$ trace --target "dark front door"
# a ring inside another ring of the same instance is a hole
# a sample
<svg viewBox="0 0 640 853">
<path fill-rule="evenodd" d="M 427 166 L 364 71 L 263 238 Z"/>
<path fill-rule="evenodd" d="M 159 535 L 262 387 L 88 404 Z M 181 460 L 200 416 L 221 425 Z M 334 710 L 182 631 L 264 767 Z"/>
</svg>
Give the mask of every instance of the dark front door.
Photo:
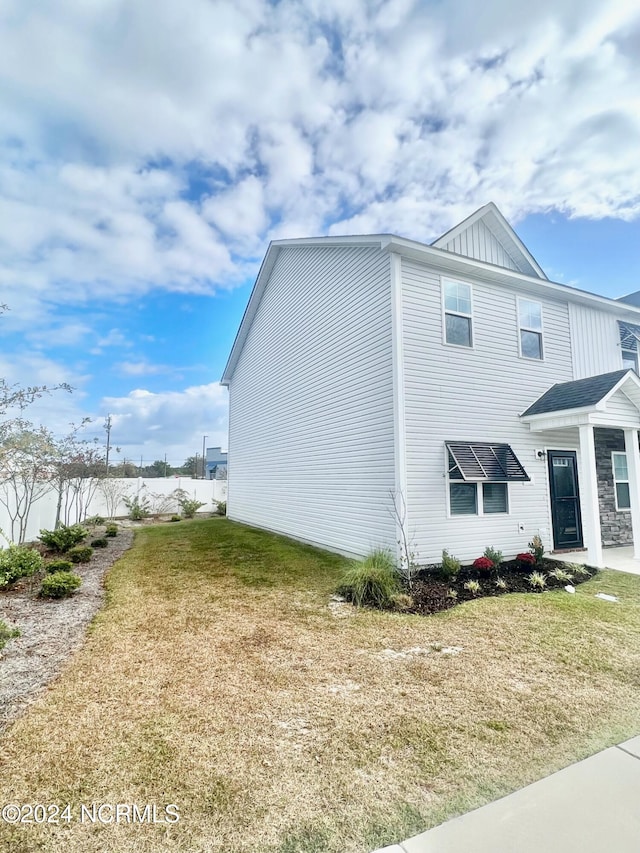
<svg viewBox="0 0 640 853">
<path fill-rule="evenodd" d="M 548 456 L 552 518 L 554 545 L 556 549 L 566 549 L 579 548 L 583 547 L 582 529 L 579 499 L 576 452 L 572 451 L 549 451 Z"/>
</svg>

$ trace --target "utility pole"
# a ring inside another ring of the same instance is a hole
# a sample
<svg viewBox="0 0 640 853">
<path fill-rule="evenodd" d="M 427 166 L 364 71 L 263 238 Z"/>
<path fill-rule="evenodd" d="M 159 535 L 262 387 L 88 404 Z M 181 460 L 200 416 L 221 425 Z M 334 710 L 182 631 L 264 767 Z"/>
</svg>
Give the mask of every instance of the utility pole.
<svg viewBox="0 0 640 853">
<path fill-rule="evenodd" d="M 108 476 L 109 468 L 110 442 L 110 436 L 112 424 L 111 416 L 112 415 L 108 414 L 105 420 L 104 428 L 107 434 L 106 453 L 106 471 Z"/>
<path fill-rule="evenodd" d="M 166 479 L 167 475 L 167 456 L 165 452 L 164 459 L 164 476 Z"/>
<path fill-rule="evenodd" d="M 205 443 L 208 436 L 203 436 L 203 440 L 202 469 L 202 479 L 205 479 L 206 475 L 206 456 Z"/>
</svg>

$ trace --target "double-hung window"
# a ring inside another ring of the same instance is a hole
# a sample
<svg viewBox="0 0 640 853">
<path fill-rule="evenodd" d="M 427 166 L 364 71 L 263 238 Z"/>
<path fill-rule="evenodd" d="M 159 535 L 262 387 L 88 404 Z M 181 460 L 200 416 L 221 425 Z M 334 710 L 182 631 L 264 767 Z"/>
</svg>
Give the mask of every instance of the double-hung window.
<svg viewBox="0 0 640 853">
<path fill-rule="evenodd" d="M 619 321 L 620 344 L 623 368 L 628 369 L 632 369 L 639 373 L 638 352 L 638 342 L 640 339 L 640 327 L 635 325 Z"/>
<path fill-rule="evenodd" d="M 461 282 L 443 279 L 444 335 L 446 343 L 459 346 L 473 347 L 472 312 L 472 290 L 471 285 Z"/>
<path fill-rule="evenodd" d="M 449 511 L 451 515 L 485 515 L 509 512 L 508 482 L 528 482 L 529 477 L 509 445 L 483 442 L 446 442 L 448 466 Z"/>
<path fill-rule="evenodd" d="M 612 464 L 614 481 L 615 497 L 616 510 L 630 510 L 630 491 L 628 470 L 626 452 L 612 452 Z"/>
<path fill-rule="evenodd" d="M 541 303 L 520 297 L 518 301 L 519 335 L 521 356 L 525 358 L 543 360 L 543 342 L 542 309 Z"/>
</svg>

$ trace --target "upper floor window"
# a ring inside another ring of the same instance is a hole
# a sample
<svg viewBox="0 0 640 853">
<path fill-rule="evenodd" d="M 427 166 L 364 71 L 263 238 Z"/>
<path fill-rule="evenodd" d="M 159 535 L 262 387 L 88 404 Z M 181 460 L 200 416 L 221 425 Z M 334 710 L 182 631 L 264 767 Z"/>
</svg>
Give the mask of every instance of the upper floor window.
<svg viewBox="0 0 640 853">
<path fill-rule="evenodd" d="M 520 349 L 521 355 L 526 358 L 542 360 L 543 354 L 542 304 L 538 302 L 521 298 L 518 302 Z"/>
<path fill-rule="evenodd" d="M 469 284 L 448 280 L 443 280 L 443 294 L 445 337 L 446 343 L 460 346 L 471 347 L 473 343 L 472 320 L 472 288 Z"/>
<path fill-rule="evenodd" d="M 640 337 L 640 327 L 619 321 L 620 342 L 623 368 L 632 369 L 639 373 L 638 354 L 638 341 Z"/>
<path fill-rule="evenodd" d="M 628 470 L 626 452 L 612 452 L 612 466 L 614 478 L 615 494 L 615 502 L 617 510 L 626 510 L 630 509 L 630 490 Z"/>
</svg>

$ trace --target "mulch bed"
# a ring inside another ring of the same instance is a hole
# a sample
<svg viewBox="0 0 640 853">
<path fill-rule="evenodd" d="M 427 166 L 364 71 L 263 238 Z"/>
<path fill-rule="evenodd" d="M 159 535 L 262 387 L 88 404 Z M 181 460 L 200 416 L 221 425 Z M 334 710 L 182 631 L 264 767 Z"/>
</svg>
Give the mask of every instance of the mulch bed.
<svg viewBox="0 0 640 853">
<path fill-rule="evenodd" d="M 8 589 L 0 592 L 0 618 L 11 628 L 18 627 L 22 635 L 10 640 L 0 654 L 0 731 L 26 708 L 58 673 L 67 659 L 82 642 L 87 627 L 102 604 L 104 595 L 103 580 L 106 571 L 132 544 L 134 534 L 132 530 L 121 529 L 116 537 L 108 539 L 108 547 L 95 550 L 89 563 L 76 565 L 73 570 L 82 577 L 82 586 L 69 598 L 54 600 L 38 598 L 40 581 L 44 573 L 30 578 L 22 578 Z M 92 529 L 88 542 L 103 535 L 102 528 Z"/>
<path fill-rule="evenodd" d="M 548 574 L 552 570 L 558 568 L 571 571 L 566 563 L 543 557 L 539 564 L 523 569 L 515 560 L 505 561 L 499 568 L 486 571 L 480 571 L 470 566 L 463 566 L 455 579 L 443 579 L 439 566 L 428 566 L 421 570 L 412 582 L 411 591 L 407 590 L 413 600 L 413 607 L 407 607 L 408 612 L 429 614 L 448 609 L 459 603 L 481 597 L 496 596 L 514 592 L 538 594 L 547 590 L 562 589 L 570 582 L 574 587 L 597 574 L 597 569 L 585 565 L 589 575 L 576 576 L 570 581 L 558 580 Z M 543 589 L 533 588 L 527 578 L 534 570 L 545 575 L 547 584 Z M 465 583 L 474 580 L 480 584 L 480 591 L 475 593 L 465 588 Z M 507 586 L 503 588 L 496 585 L 499 577 Z"/>
</svg>

